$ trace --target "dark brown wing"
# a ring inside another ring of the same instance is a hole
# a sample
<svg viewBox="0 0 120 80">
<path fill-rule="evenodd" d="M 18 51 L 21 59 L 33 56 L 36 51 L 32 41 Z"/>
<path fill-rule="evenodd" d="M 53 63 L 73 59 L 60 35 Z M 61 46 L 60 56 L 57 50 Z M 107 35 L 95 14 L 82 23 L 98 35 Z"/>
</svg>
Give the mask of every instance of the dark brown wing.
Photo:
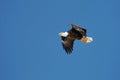
<svg viewBox="0 0 120 80">
<path fill-rule="evenodd" d="M 62 37 L 62 43 L 63 47 L 67 54 L 70 54 L 72 52 L 73 48 L 73 46 L 74 40 L 67 37 Z"/>
<path fill-rule="evenodd" d="M 76 30 L 76 33 L 80 33 L 84 36 L 86 36 L 87 30 L 74 24 L 71 24 L 72 28 L 72 29 L 75 33 Z"/>
</svg>

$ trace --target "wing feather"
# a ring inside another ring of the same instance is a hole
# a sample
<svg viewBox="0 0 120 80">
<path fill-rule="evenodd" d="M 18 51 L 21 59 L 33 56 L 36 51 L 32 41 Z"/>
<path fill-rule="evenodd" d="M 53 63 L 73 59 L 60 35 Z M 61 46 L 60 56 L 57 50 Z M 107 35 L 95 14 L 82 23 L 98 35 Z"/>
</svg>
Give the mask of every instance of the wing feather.
<svg viewBox="0 0 120 80">
<path fill-rule="evenodd" d="M 78 34 L 78 32 L 82 34 L 84 36 L 86 36 L 87 30 L 74 24 L 71 24 L 72 28 L 72 30 L 77 32 Z"/>
<path fill-rule="evenodd" d="M 63 37 L 65 38 L 62 38 L 62 45 L 67 54 L 70 54 L 73 50 L 73 46 L 74 40 L 67 37 Z"/>
</svg>

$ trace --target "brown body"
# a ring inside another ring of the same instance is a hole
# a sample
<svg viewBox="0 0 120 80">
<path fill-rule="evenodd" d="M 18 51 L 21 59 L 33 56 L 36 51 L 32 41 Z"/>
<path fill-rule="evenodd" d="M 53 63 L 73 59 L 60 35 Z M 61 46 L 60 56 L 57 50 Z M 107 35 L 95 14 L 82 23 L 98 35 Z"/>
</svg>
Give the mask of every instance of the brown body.
<svg viewBox="0 0 120 80">
<path fill-rule="evenodd" d="M 83 37 L 81 33 L 78 32 L 76 35 L 76 31 L 72 30 L 68 30 L 70 31 L 66 31 L 69 33 L 68 38 L 70 38 L 75 40 L 75 39 L 79 40 Z"/>
</svg>

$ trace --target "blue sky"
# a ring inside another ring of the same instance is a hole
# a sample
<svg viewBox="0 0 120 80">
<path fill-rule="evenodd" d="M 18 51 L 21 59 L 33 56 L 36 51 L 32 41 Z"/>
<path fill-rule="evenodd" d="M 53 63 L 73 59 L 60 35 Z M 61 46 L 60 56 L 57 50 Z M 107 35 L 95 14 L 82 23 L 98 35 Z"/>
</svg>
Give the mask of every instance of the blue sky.
<svg viewBox="0 0 120 80">
<path fill-rule="evenodd" d="M 0 80 L 120 80 L 120 41 L 119 31 L 120 27 L 120 9 L 119 0 L 0 0 L 0 38 L 1 36 L 0 43 Z M 67 25 L 70 23 L 74 23 L 80 25 L 84 27 L 88 30 L 87 35 L 93 37 L 94 41 L 89 44 L 85 44 L 77 40 L 74 45 L 74 50 L 71 55 L 67 55 L 63 49 L 61 43 L 61 39 L 58 35 L 59 32 L 68 30 L 71 28 Z"/>
</svg>

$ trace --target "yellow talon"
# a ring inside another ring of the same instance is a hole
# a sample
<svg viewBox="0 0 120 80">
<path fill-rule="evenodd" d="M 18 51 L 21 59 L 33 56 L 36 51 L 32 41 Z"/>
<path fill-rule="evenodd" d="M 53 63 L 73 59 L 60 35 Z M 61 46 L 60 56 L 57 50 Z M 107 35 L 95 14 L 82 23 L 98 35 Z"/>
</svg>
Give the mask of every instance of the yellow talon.
<svg viewBox="0 0 120 80">
<path fill-rule="evenodd" d="M 83 42 L 87 42 L 87 38 L 86 37 L 82 37 L 81 40 Z"/>
</svg>

